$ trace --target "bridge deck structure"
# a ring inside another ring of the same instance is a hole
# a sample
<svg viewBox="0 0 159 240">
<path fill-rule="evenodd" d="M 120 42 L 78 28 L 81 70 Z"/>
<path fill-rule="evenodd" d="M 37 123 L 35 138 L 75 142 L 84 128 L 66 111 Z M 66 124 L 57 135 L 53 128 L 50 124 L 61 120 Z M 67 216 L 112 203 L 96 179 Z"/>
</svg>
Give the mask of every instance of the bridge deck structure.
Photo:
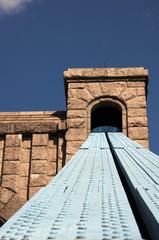
<svg viewBox="0 0 159 240">
<path fill-rule="evenodd" d="M 141 217 L 150 239 L 159 239 L 159 157 L 124 135 L 124 134 L 116 132 L 106 133 L 100 131 L 91 133 L 86 141 L 80 147 L 74 156 L 47 186 L 43 188 L 1 227 L 0 232 L 0 240 L 33 240 L 37 239 L 44 240 L 72 240 L 76 239 L 95 240 L 106 240 L 110 239 L 135 240 L 143 239 L 144 237 L 141 231 L 138 220 L 138 214 Z M 129 199 L 131 195 L 137 210 L 134 211 Z"/>
</svg>

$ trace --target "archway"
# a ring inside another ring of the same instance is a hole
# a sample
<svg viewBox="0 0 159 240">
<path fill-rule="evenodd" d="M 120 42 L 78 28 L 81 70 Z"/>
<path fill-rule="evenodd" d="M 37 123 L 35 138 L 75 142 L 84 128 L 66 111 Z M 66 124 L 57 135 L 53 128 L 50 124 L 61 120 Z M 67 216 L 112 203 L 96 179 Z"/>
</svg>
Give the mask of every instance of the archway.
<svg viewBox="0 0 159 240">
<path fill-rule="evenodd" d="M 91 111 L 91 130 L 104 126 L 107 126 L 108 131 L 115 131 L 122 132 L 122 110 L 119 105 L 115 104 L 111 102 L 101 102 L 94 106 Z"/>
</svg>

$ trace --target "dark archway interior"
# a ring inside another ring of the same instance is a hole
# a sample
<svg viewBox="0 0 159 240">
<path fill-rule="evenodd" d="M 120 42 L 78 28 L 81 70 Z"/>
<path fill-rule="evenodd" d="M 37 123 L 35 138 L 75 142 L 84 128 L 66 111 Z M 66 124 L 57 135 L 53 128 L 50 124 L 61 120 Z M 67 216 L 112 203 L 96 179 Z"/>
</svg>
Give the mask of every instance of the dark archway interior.
<svg viewBox="0 0 159 240">
<path fill-rule="evenodd" d="M 104 105 L 100 106 L 99 104 L 99 106 L 95 106 L 91 113 L 91 129 L 93 129 L 97 127 L 104 126 L 108 126 L 115 127 L 119 129 L 119 131 L 122 131 L 122 114 L 121 110 L 119 110 L 116 106 Z"/>
</svg>

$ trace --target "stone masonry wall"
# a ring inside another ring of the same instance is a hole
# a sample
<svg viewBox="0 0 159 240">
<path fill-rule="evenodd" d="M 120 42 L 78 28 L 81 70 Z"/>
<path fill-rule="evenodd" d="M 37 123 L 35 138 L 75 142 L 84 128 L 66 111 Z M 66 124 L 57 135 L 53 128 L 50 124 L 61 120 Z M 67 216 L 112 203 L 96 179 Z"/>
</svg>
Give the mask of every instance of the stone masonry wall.
<svg viewBox="0 0 159 240">
<path fill-rule="evenodd" d="M 90 128 L 91 108 L 100 102 L 111 102 L 120 106 L 122 110 L 123 128 L 123 132 L 131 138 L 146 147 L 148 147 L 148 126 L 146 108 L 146 98 L 147 70 L 140 68 L 133 69 L 127 69 L 109 69 L 109 71 L 98 69 L 70 69 L 64 73 L 67 92 L 67 131 L 66 135 L 67 145 L 67 159 L 69 160 L 81 144 L 87 137 L 90 132 Z"/>
<path fill-rule="evenodd" d="M 14 212 L 37 192 L 42 187 L 46 186 L 49 182 L 64 165 L 65 155 L 65 113 L 56 114 L 52 112 L 31 112 L 29 113 L 12 113 L 10 117 L 8 113 L 0 114 L 0 177 L 1 175 L 0 184 L 0 218 L 1 222 L 7 220 Z"/>
</svg>

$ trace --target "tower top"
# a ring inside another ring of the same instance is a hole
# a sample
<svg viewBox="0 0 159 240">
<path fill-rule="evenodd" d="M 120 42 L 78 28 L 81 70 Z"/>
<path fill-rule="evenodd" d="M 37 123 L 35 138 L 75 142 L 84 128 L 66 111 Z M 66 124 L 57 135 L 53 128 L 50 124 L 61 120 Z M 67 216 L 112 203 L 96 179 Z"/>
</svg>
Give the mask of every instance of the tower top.
<svg viewBox="0 0 159 240">
<path fill-rule="evenodd" d="M 64 71 L 64 79 L 68 80 L 83 79 L 91 79 L 96 78 L 94 79 L 113 78 L 121 78 L 119 77 L 132 79 L 140 77 L 140 81 L 142 77 L 144 81 L 148 79 L 148 70 L 143 67 L 129 67 L 127 68 L 69 68 L 68 70 Z"/>
</svg>

